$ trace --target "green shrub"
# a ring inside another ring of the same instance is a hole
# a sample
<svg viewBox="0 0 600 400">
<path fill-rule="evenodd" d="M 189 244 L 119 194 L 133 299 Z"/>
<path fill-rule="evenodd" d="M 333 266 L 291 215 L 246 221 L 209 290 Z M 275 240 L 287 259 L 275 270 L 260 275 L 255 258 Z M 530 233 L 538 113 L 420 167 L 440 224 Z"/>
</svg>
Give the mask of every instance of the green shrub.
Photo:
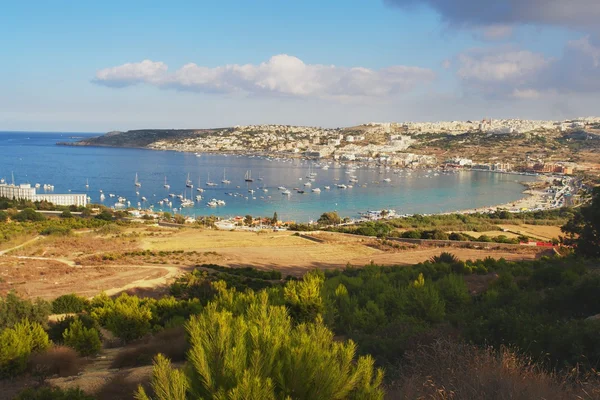
<svg viewBox="0 0 600 400">
<path fill-rule="evenodd" d="M 72 231 L 70 230 L 72 229 L 67 226 L 55 226 L 53 225 L 41 230 L 39 233 L 42 235 L 47 235 L 66 236 L 70 235 Z"/>
<path fill-rule="evenodd" d="M 125 293 L 113 301 L 106 297 L 99 300 L 104 304 L 100 307 L 94 307 L 96 303 L 96 298 L 91 304 L 92 309 L 91 315 L 116 336 L 125 342 L 128 342 L 140 338 L 150 332 L 151 328 L 152 313 L 150 305 L 137 297 L 128 295 Z"/>
<path fill-rule="evenodd" d="M 78 313 L 82 312 L 86 309 L 89 304 L 88 300 L 75 294 L 67 294 L 57 298 L 52 301 L 52 309 L 53 313 L 57 314 L 70 313 Z"/>
<path fill-rule="evenodd" d="M 61 218 L 72 218 L 73 216 L 71 212 L 72 211 L 66 210 L 64 210 L 60 215 Z"/>
<path fill-rule="evenodd" d="M 8 213 L 4 211 L 0 211 L 0 222 L 6 222 L 8 219 Z"/>
<path fill-rule="evenodd" d="M 48 332 L 49 338 L 55 343 L 63 343 L 63 334 L 75 320 L 80 320 L 85 328 L 93 328 L 97 330 L 99 329 L 99 324 L 93 318 L 86 314 L 81 314 L 76 316 L 70 315 L 64 317 L 55 322 L 51 323 Z"/>
<path fill-rule="evenodd" d="M 53 387 L 53 388 L 46 387 L 37 388 L 38 389 L 29 388 L 23 391 L 17 396 L 15 400 L 94 400 L 94 397 L 86 394 L 79 388 L 72 388 L 64 390 L 60 388 Z"/>
<path fill-rule="evenodd" d="M 96 354 L 100 351 L 102 345 L 98 331 L 93 328 L 86 328 L 79 319 L 75 319 L 63 333 L 64 344 L 74 349 L 82 356 L 88 356 Z"/>
<path fill-rule="evenodd" d="M 23 319 L 27 319 L 32 322 L 39 323 L 43 328 L 47 327 L 48 316 L 51 314 L 51 306 L 49 302 L 38 299 L 33 302 L 29 300 L 20 298 L 13 292 L 9 292 L 5 298 L 0 298 L 0 329 L 8 328 L 12 327 Z"/>
<path fill-rule="evenodd" d="M 432 284 L 424 280 L 423 274 L 419 274 L 419 276 L 409 287 L 405 294 L 404 308 L 407 314 L 429 322 L 439 322 L 445 317 L 445 304 L 436 287 Z"/>
<path fill-rule="evenodd" d="M 42 214 L 38 213 L 32 208 L 26 208 L 15 215 L 12 219 L 19 222 L 34 221 L 42 221 L 46 219 Z"/>
<path fill-rule="evenodd" d="M 50 342 L 46 333 L 40 324 L 25 319 L 12 327 L 4 329 L 0 334 L 0 378 L 15 376 L 25 371 L 30 354 L 45 350 L 50 346 Z"/>
<path fill-rule="evenodd" d="M 467 287 L 462 276 L 453 274 L 446 276 L 438 281 L 437 284 L 439 292 L 445 303 L 447 311 L 452 312 L 458 311 L 463 307 L 467 305 L 472 301 Z"/>
</svg>

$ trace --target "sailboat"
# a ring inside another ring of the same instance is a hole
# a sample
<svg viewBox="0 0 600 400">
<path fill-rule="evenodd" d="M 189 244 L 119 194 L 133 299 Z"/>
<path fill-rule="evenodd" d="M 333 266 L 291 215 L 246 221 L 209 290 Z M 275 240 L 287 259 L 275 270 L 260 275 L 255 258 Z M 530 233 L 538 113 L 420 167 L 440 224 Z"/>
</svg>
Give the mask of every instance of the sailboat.
<svg viewBox="0 0 600 400">
<path fill-rule="evenodd" d="M 212 186 L 217 186 L 217 184 L 210 181 L 210 175 L 211 174 L 207 173 L 207 180 L 206 185 L 209 186 L 214 187 Z"/>
<path fill-rule="evenodd" d="M 135 178 L 135 182 L 134 182 L 136 187 L 141 187 L 141 183 L 138 180 L 138 175 L 136 172 Z"/>
<path fill-rule="evenodd" d="M 198 192 L 203 193 L 204 191 L 205 190 L 201 188 L 200 177 L 198 177 L 197 193 Z"/>
<path fill-rule="evenodd" d="M 225 170 L 224 168 L 223 175 L 223 180 L 220 182 L 224 184 L 229 184 L 231 183 L 230 180 L 228 180 L 226 179 Z"/>
<path fill-rule="evenodd" d="M 190 179 L 190 175 L 189 172 L 186 180 L 186 187 L 189 188 L 193 188 L 193 185 L 191 180 Z"/>
<path fill-rule="evenodd" d="M 254 181 L 251 176 L 251 170 L 247 170 L 245 176 L 245 181 L 248 182 L 252 182 Z"/>
<path fill-rule="evenodd" d="M 90 180 L 86 179 L 86 186 L 85 184 L 86 189 L 89 188 L 89 181 Z"/>
<path fill-rule="evenodd" d="M 170 186 L 167 182 L 167 178 L 165 175 L 165 182 L 163 186 L 164 188 L 169 189 L 170 187 Z"/>
</svg>

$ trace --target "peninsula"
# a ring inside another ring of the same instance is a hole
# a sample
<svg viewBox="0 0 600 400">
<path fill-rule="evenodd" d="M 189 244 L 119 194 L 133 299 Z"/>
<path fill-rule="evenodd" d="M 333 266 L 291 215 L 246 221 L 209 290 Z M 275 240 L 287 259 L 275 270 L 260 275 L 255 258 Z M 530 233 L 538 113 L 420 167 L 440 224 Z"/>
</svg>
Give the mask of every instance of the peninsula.
<svg viewBox="0 0 600 400">
<path fill-rule="evenodd" d="M 378 162 L 405 167 L 427 167 L 443 164 L 478 167 L 482 169 L 498 170 L 527 169 L 543 172 L 553 172 L 566 166 L 567 170 L 597 171 L 600 148 L 600 118 L 589 117 L 562 121 L 543 121 L 514 119 L 470 121 L 430 122 L 369 123 L 351 127 L 333 128 L 281 125 L 255 125 L 208 129 L 147 129 L 110 132 L 104 135 L 74 142 L 58 143 L 73 146 L 96 146 L 127 147 L 202 153 L 262 154 L 280 157 L 303 157 L 317 159 L 332 159 L 342 161 Z"/>
</svg>

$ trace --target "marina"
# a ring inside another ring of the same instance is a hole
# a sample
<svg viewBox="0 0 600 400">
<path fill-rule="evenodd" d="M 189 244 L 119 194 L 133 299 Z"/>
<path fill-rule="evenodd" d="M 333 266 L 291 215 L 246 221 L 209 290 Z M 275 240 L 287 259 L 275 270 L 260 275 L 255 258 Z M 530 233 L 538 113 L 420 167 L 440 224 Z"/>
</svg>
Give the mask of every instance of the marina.
<svg viewBox="0 0 600 400">
<path fill-rule="evenodd" d="M 513 202 L 523 197 L 524 186 L 520 182 L 534 181 L 538 177 L 482 171 L 453 171 L 397 168 L 383 165 L 269 157 L 207 154 L 198 157 L 193 153 L 114 148 L 55 146 L 56 142 L 66 140 L 59 133 L 22 134 L 0 133 L 0 177 L 10 180 L 10 171 L 15 171 L 15 179 L 21 183 L 47 182 L 45 188 L 55 187 L 57 193 L 84 194 L 92 202 L 119 209 L 130 207 L 181 213 L 189 216 L 214 215 L 226 218 L 238 215 L 271 215 L 276 211 L 282 219 L 303 222 L 317 219 L 324 211 L 337 211 L 341 215 L 355 218 L 367 210 L 394 209 L 400 214 L 426 214 L 478 208 Z M 214 182 L 211 176 L 224 177 Z"/>
</svg>

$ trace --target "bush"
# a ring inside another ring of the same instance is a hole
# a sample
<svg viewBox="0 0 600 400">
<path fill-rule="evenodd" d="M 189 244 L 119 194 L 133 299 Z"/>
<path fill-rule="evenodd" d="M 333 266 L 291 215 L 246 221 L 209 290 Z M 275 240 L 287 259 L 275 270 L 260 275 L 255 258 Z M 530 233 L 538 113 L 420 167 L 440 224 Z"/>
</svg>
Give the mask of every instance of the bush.
<svg viewBox="0 0 600 400">
<path fill-rule="evenodd" d="M 0 378 L 15 376 L 25 371 L 30 354 L 46 350 L 50 345 L 48 336 L 40 324 L 26 320 L 16 323 L 13 328 L 6 328 L 0 334 Z"/>
<path fill-rule="evenodd" d="M 155 356 L 160 353 L 164 355 L 173 361 L 184 361 L 188 345 L 185 329 L 182 325 L 176 328 L 166 329 L 152 336 L 147 342 L 138 344 L 133 344 L 125 348 L 118 353 L 111 364 L 111 368 L 119 368 L 134 367 L 144 365 L 150 365 Z"/>
<path fill-rule="evenodd" d="M 82 297 L 78 296 L 74 294 L 67 294 L 57 298 L 52 301 L 52 309 L 53 313 L 57 314 L 70 313 L 78 313 L 82 312 L 86 309 L 89 304 L 88 300 Z"/>
<path fill-rule="evenodd" d="M 9 292 L 5 298 L 0 298 L 0 329 L 8 328 L 12 327 L 23 319 L 27 319 L 32 322 L 39 323 L 43 328 L 47 327 L 47 321 L 51 311 L 51 305 L 46 301 L 38 299 L 34 302 L 24 299 L 19 298 L 14 292 Z"/>
<path fill-rule="evenodd" d="M 76 318 L 63 333 L 64 344 L 75 349 L 81 356 L 88 356 L 97 354 L 101 350 L 102 345 L 98 331 L 93 328 L 86 328 L 80 320 Z"/>
<path fill-rule="evenodd" d="M 0 222 L 6 222 L 8 219 L 8 213 L 4 211 L 0 211 Z"/>
<path fill-rule="evenodd" d="M 58 375 L 62 377 L 72 376 L 78 373 L 81 367 L 81 361 L 78 357 L 77 352 L 72 348 L 64 346 L 55 346 L 43 352 L 38 353 L 31 356 L 29 362 L 29 371 L 34 375 L 42 378 L 43 379 L 54 375 Z"/>
<path fill-rule="evenodd" d="M 71 228 L 67 226 L 59 226 L 53 225 L 41 230 L 39 233 L 42 235 L 47 235 L 45 236 L 52 235 L 63 236 L 67 236 L 71 234 Z"/>
<path fill-rule="evenodd" d="M 42 214 L 38 213 L 32 208 L 26 208 L 15 215 L 12 219 L 19 222 L 34 221 L 42 221 L 46 219 Z"/>
<path fill-rule="evenodd" d="M 94 400 L 94 397 L 88 395 L 78 388 L 72 388 L 64 390 L 59 388 L 52 388 L 44 387 L 36 389 L 30 388 L 25 390 L 18 395 L 15 400 Z"/>
<path fill-rule="evenodd" d="M 99 329 L 99 324 L 93 318 L 86 314 L 81 314 L 76 316 L 70 315 L 64 317 L 55 322 L 51 323 L 48 332 L 49 338 L 55 343 L 63 343 L 63 334 L 75 320 L 80 320 L 85 328 L 90 328 Z"/>
<path fill-rule="evenodd" d="M 92 301 L 92 310 L 91 315 L 98 320 L 98 322 L 109 330 L 116 336 L 125 342 L 129 342 L 136 339 L 140 338 L 150 332 L 151 326 L 152 314 L 150 306 L 146 303 L 141 301 L 138 297 L 130 296 L 125 293 L 113 301 L 107 297 L 99 296 Z M 101 303 L 103 306 L 94 308 L 96 303 Z"/>
<path fill-rule="evenodd" d="M 73 216 L 71 212 L 72 211 L 66 210 L 64 210 L 60 215 L 61 218 L 72 218 Z"/>
<path fill-rule="evenodd" d="M 428 322 L 439 322 L 445 317 L 445 305 L 444 301 L 440 296 L 438 291 L 431 283 L 425 282 L 423 274 L 420 274 L 417 280 L 413 282 L 405 293 L 405 301 L 404 306 L 407 314 L 418 318 Z"/>
</svg>

